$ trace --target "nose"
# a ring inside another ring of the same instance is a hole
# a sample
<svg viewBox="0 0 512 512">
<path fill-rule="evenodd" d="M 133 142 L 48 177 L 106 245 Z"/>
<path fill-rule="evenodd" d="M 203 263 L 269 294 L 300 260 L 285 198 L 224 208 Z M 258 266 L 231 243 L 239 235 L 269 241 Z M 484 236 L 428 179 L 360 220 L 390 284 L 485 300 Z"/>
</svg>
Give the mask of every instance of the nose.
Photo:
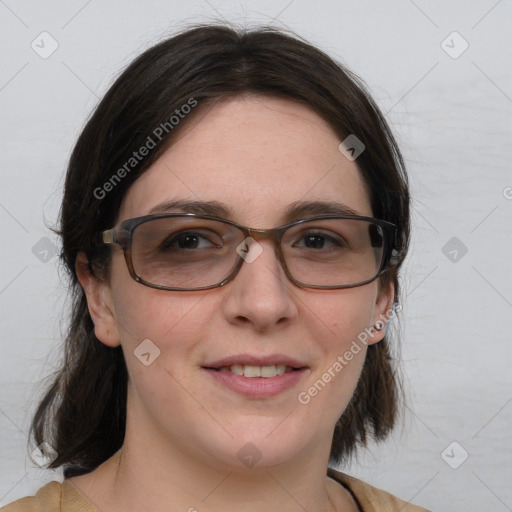
<svg viewBox="0 0 512 512">
<path fill-rule="evenodd" d="M 260 242 L 253 241 L 240 248 L 239 254 L 243 257 L 244 261 L 239 271 L 232 281 L 227 284 L 225 291 L 226 295 L 222 305 L 224 314 L 228 322 L 241 325 L 250 324 L 258 331 L 265 331 L 277 325 L 285 325 L 298 315 L 296 303 L 294 299 L 296 292 L 292 283 L 288 280 L 280 263 L 272 241 L 267 239 Z"/>
</svg>

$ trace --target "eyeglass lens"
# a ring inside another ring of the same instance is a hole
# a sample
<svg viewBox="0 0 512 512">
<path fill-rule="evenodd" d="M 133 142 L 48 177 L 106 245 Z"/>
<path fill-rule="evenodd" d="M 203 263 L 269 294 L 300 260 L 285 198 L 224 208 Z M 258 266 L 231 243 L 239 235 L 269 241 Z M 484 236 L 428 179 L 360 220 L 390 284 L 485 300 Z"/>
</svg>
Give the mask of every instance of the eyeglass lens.
<svg viewBox="0 0 512 512">
<path fill-rule="evenodd" d="M 219 221 L 190 217 L 166 217 L 152 219 L 138 225 L 133 231 L 130 254 L 134 271 L 141 279 L 150 284 L 173 288 L 191 289 L 211 286 L 227 279 L 237 266 L 240 257 L 237 249 L 243 242 L 246 236 L 242 230 L 230 224 Z M 297 281 L 307 286 L 345 286 L 372 279 L 379 271 L 383 257 L 384 239 L 382 228 L 377 224 L 363 220 L 330 218 L 313 220 L 289 226 L 283 234 L 280 242 L 284 259 L 290 275 Z"/>
</svg>

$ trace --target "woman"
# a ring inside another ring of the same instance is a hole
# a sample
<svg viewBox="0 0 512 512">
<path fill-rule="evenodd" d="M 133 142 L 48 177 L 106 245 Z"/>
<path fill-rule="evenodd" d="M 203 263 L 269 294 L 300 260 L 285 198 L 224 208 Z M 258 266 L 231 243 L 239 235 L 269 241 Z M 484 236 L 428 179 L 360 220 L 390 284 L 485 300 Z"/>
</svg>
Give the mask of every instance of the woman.
<svg viewBox="0 0 512 512">
<path fill-rule="evenodd" d="M 387 324 L 398 298 L 398 272 L 405 257 L 409 238 L 409 194 L 402 158 L 386 122 L 356 77 L 310 44 L 272 29 L 239 32 L 223 26 L 200 26 L 184 32 L 146 51 L 125 70 L 97 107 L 78 140 L 69 164 L 61 213 L 62 258 L 70 274 L 74 301 L 63 366 L 38 408 L 31 430 L 50 468 L 65 467 L 63 484 L 51 481 L 36 494 L 5 507 L 6 512 L 41 510 L 84 511 L 210 511 L 225 510 L 406 511 L 423 510 L 328 467 L 346 460 L 369 435 L 382 440 L 395 424 L 399 393 L 389 349 Z"/>
</svg>

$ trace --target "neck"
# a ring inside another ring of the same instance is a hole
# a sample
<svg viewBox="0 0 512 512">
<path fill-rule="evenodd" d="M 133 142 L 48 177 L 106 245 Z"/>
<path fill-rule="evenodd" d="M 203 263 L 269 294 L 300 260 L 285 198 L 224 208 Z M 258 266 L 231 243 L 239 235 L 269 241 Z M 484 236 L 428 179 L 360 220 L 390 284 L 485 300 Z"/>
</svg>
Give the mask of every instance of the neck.
<svg viewBox="0 0 512 512">
<path fill-rule="evenodd" d="M 151 510 L 157 512 L 175 510 L 206 512 L 232 509 L 235 502 L 239 512 L 260 512 L 264 510 L 279 510 L 283 512 L 295 512 L 307 510 L 315 510 L 319 512 L 331 512 L 336 509 L 334 504 L 340 496 L 331 496 L 333 489 L 326 479 L 325 471 L 317 471 L 312 463 L 295 463 L 293 467 L 283 465 L 237 472 L 212 467 L 200 461 L 183 458 L 181 453 L 173 451 L 172 456 L 126 443 L 121 451 L 112 481 L 111 503 L 117 505 L 111 509 L 128 512 L 139 510 Z"/>
<path fill-rule="evenodd" d="M 100 510 L 129 512 L 143 510 L 158 512 L 184 511 L 191 512 L 213 512 L 232 509 L 235 502 L 238 512 L 260 512 L 264 510 L 278 510 L 282 512 L 302 512 L 307 509 L 319 512 L 352 511 L 357 509 L 349 493 L 339 484 L 326 478 L 326 472 L 330 443 L 312 443 L 312 449 L 304 449 L 300 455 L 284 463 L 260 467 L 256 466 L 251 469 L 220 465 L 204 456 L 190 455 L 195 451 L 176 443 L 172 443 L 161 432 L 147 424 L 141 428 L 140 417 L 135 421 L 128 416 L 124 444 L 120 452 L 91 473 L 72 479 L 72 483 Z"/>
</svg>

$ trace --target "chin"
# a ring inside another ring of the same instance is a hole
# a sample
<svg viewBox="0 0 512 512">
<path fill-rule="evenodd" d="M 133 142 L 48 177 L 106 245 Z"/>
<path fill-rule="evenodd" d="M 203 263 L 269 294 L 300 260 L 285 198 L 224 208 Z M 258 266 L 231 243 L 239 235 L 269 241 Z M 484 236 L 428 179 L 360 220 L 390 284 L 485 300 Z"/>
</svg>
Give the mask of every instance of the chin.
<svg viewBox="0 0 512 512">
<path fill-rule="evenodd" d="M 282 418 L 261 418 L 265 421 L 259 421 L 252 416 L 250 426 L 239 426 L 232 438 L 226 435 L 212 446 L 210 441 L 210 453 L 213 459 L 221 462 L 230 471 L 254 471 L 258 469 L 269 468 L 288 463 L 302 455 L 307 447 L 307 434 L 302 430 L 297 429 L 292 425 Z"/>
</svg>

